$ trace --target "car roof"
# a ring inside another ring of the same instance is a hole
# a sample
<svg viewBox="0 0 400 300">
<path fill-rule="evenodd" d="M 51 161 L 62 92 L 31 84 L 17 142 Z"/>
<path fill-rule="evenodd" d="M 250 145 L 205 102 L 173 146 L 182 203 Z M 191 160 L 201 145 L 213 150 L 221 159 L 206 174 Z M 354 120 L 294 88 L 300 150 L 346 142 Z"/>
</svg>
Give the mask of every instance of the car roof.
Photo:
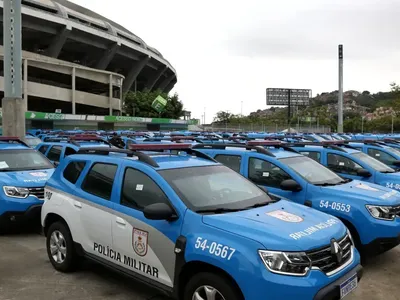
<svg viewBox="0 0 400 300">
<path fill-rule="evenodd" d="M 221 165 L 221 164 L 210 159 L 210 160 L 185 154 L 155 153 L 145 153 L 148 155 L 158 164 L 158 167 L 154 167 L 149 164 L 147 165 L 157 170 L 175 169 L 179 168 L 196 167 L 206 166 Z M 124 155 L 111 155 L 103 156 L 105 155 L 85 154 L 75 154 L 68 157 L 73 158 L 78 158 L 95 162 L 102 161 L 102 158 L 106 158 L 108 162 L 114 162 L 117 164 L 125 160 L 129 160 L 142 163 L 135 156 L 131 157 L 128 157 Z"/>
<path fill-rule="evenodd" d="M 290 157 L 303 156 L 302 155 L 298 153 L 285 150 L 281 148 L 267 147 L 265 149 L 272 153 L 275 157 L 277 159 L 286 158 Z M 227 144 L 225 150 L 223 149 L 216 149 L 217 153 L 225 153 L 233 155 L 233 154 L 240 155 L 245 152 L 256 153 L 257 153 L 256 151 L 252 150 L 246 150 L 245 148 L 241 148 L 229 147 L 229 144 Z M 259 154 L 265 155 L 266 154 L 260 153 Z M 209 150 L 215 150 L 213 149 L 206 149 Z"/>
<path fill-rule="evenodd" d="M 339 152 L 351 154 L 356 153 L 362 152 L 356 149 L 355 149 L 340 147 L 345 151 L 334 150 L 336 149 L 330 148 L 325 148 L 321 145 L 322 146 L 316 145 L 306 145 L 304 146 L 292 146 L 295 148 L 299 151 L 303 150 L 301 149 L 308 150 L 319 151 L 323 151 L 327 150 Z"/>
</svg>

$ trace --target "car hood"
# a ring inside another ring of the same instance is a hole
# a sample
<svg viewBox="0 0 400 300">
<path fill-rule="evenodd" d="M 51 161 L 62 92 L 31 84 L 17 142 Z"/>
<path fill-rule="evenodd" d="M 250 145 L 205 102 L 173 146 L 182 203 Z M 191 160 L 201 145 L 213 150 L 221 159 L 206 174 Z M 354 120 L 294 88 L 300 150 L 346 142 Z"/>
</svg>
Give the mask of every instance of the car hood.
<svg viewBox="0 0 400 300">
<path fill-rule="evenodd" d="M 357 199 L 357 201 L 363 201 L 367 204 L 378 205 L 400 205 L 400 193 L 389 188 L 375 184 L 363 182 L 355 180 L 348 183 L 329 187 L 321 187 L 322 191 L 324 191 L 330 195 L 334 195 L 338 198 L 338 202 L 342 198 L 350 198 Z"/>
<path fill-rule="evenodd" d="M 267 250 L 286 251 L 305 251 L 329 245 L 332 238 L 339 239 L 345 235 L 346 228 L 337 218 L 304 206 L 284 200 L 262 207 L 231 213 L 211 215 L 203 215 L 203 222 L 208 225 L 257 241 L 263 245 Z"/>
<path fill-rule="evenodd" d="M 46 181 L 50 178 L 53 173 L 55 169 L 44 169 L 42 170 L 21 171 L 9 172 L 0 172 L 0 184 L 5 185 L 21 187 L 40 187 L 45 185 Z"/>
</svg>

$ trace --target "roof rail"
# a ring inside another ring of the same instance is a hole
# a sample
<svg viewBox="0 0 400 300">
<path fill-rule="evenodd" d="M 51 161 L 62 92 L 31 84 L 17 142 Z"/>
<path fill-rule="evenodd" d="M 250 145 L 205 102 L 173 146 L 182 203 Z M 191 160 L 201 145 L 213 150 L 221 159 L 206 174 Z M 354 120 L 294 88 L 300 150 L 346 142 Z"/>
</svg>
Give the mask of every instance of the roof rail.
<svg viewBox="0 0 400 300">
<path fill-rule="evenodd" d="M 86 147 L 78 150 L 77 154 L 81 154 L 102 155 L 108 155 L 111 153 L 116 153 L 125 154 L 129 157 L 137 156 L 138 160 L 150 165 L 151 166 L 155 167 L 159 167 L 159 165 L 148 155 L 144 153 L 140 152 L 135 152 L 131 150 L 115 148 L 95 147 Z"/>
<path fill-rule="evenodd" d="M 329 143 L 311 142 L 297 142 L 293 143 L 287 143 L 286 146 L 289 147 L 296 147 L 315 146 L 320 146 L 326 148 L 328 148 L 342 152 L 346 152 L 345 148 L 357 150 L 356 148 L 349 145 L 345 143 Z"/>
<path fill-rule="evenodd" d="M 231 136 L 227 138 L 229 139 L 227 140 L 232 140 L 234 141 L 241 140 L 250 141 L 255 139 L 244 136 Z"/>
<path fill-rule="evenodd" d="M 170 140 L 173 141 L 189 140 L 195 140 L 195 137 L 193 136 L 179 136 L 173 135 Z"/>
<path fill-rule="evenodd" d="M 264 154 L 273 157 L 275 157 L 275 155 L 266 149 L 260 146 L 252 146 L 244 144 L 198 144 L 191 147 L 194 149 L 224 149 L 224 151 L 227 147 L 234 148 L 243 148 L 247 150 L 256 150 L 257 153 Z"/>
<path fill-rule="evenodd" d="M 382 141 L 389 143 L 400 144 L 400 141 L 392 138 L 384 138 L 384 140 Z"/>
<path fill-rule="evenodd" d="M 247 145 L 254 146 L 264 146 L 277 148 L 281 148 L 286 151 L 292 152 L 299 153 L 299 152 L 292 148 L 287 146 L 286 143 L 282 143 L 281 141 L 277 140 L 264 140 L 260 141 L 254 140 L 253 141 L 249 141 L 248 140 Z"/>
<path fill-rule="evenodd" d="M 138 158 L 138 160 L 149 165 L 153 167 L 159 167 L 158 163 L 150 156 L 154 156 L 154 154 L 147 154 L 139 151 L 156 151 L 167 150 L 184 151 L 188 154 L 214 162 L 218 163 L 216 160 L 201 152 L 196 150 L 192 149 L 190 144 L 133 144 L 129 146 L 135 150 L 127 149 L 112 148 L 98 147 L 88 147 L 82 148 L 78 150 L 77 154 L 107 155 L 111 153 L 117 153 L 126 154 L 129 158 L 134 156 Z"/>
<path fill-rule="evenodd" d="M 23 145 L 29 147 L 29 146 L 18 137 L 12 136 L 0 136 L 0 142 L 7 143 L 14 143 Z"/>
<path fill-rule="evenodd" d="M 363 140 L 350 140 L 342 141 L 347 144 L 350 143 L 361 143 L 365 144 L 372 145 L 379 147 L 381 147 L 385 144 L 384 143 L 383 141 L 376 140 L 367 139 Z"/>
</svg>

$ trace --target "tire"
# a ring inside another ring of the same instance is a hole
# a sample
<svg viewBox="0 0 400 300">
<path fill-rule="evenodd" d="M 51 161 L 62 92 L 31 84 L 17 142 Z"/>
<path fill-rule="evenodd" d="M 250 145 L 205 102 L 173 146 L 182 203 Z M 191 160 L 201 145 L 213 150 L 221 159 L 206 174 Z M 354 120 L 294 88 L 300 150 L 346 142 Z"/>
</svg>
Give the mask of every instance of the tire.
<svg viewBox="0 0 400 300">
<path fill-rule="evenodd" d="M 181 300 L 187 300 L 200 299 L 198 298 L 194 298 L 194 295 L 197 291 L 204 300 L 208 299 L 204 294 L 204 286 L 210 287 L 215 289 L 220 293 L 214 300 L 243 300 L 241 293 L 238 289 L 229 279 L 224 276 L 219 275 L 214 273 L 203 272 L 195 275 L 189 280 L 187 284 L 184 288 L 183 299 Z"/>
<path fill-rule="evenodd" d="M 46 241 L 46 246 L 49 259 L 54 268 L 59 271 L 67 273 L 68 272 L 74 271 L 78 261 L 78 257 L 75 251 L 74 245 L 70 231 L 66 224 L 63 222 L 55 222 L 49 227 L 47 236 Z M 56 248 L 58 251 L 55 259 L 52 253 L 52 249 Z M 53 236 L 58 236 L 59 241 L 58 246 L 53 243 L 56 241 Z"/>
</svg>

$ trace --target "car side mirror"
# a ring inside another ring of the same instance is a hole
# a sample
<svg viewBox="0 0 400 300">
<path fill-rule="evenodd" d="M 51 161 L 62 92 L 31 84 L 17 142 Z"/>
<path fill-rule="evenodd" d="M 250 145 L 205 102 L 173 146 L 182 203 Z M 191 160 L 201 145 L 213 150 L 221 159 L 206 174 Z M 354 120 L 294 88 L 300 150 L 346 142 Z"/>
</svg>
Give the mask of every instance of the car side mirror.
<svg viewBox="0 0 400 300">
<path fill-rule="evenodd" d="M 364 169 L 358 169 L 357 171 L 357 175 L 363 177 L 371 177 L 372 175 L 368 170 Z"/>
<path fill-rule="evenodd" d="M 397 167 L 400 167 L 400 160 L 397 160 L 392 163 L 392 164 Z"/>
<path fill-rule="evenodd" d="M 157 203 L 146 206 L 143 211 L 145 217 L 150 220 L 164 220 L 171 221 L 176 220 L 177 216 L 174 210 L 168 205 L 164 203 Z"/>
<path fill-rule="evenodd" d="M 60 163 L 61 162 L 54 161 L 53 165 L 56 167 L 58 167 Z"/>
<path fill-rule="evenodd" d="M 294 180 L 293 179 L 289 179 L 281 182 L 280 187 L 283 190 L 287 191 L 298 192 L 302 190 L 302 189 L 301 185 Z"/>
</svg>

